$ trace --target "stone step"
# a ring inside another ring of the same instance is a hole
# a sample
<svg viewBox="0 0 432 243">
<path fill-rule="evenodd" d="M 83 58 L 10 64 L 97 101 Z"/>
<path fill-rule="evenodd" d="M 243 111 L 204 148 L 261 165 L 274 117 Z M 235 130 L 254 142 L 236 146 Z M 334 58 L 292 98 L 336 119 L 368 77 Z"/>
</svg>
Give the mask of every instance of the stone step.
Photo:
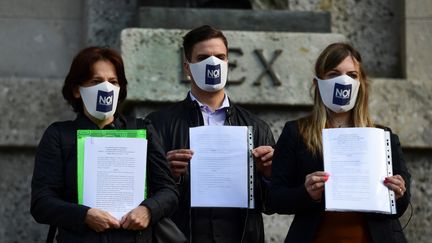
<svg viewBox="0 0 432 243">
<path fill-rule="evenodd" d="M 302 11 L 268 10 L 252 10 L 204 8 L 190 8 L 156 7 L 140 7 L 138 17 L 138 27 L 149 28 L 182 29 L 193 29 L 199 25 L 206 24 L 225 30 L 263 31 L 301 32 L 323 32 L 321 33 L 331 32 L 331 17 L 329 12 L 319 11 L 310 12 Z"/>
<path fill-rule="evenodd" d="M 319 54 L 328 44 L 345 40 L 344 35 L 328 33 L 298 33 L 276 32 L 240 31 L 224 31 L 229 43 L 229 60 L 231 68 L 228 74 L 228 84 L 227 91 L 238 102 L 244 104 L 281 105 L 311 105 L 312 101 L 309 92 L 313 77 L 313 69 L 314 63 Z M 129 85 L 128 99 L 135 101 L 170 102 L 182 100 L 191 85 L 184 81 L 185 77 L 182 71 L 182 37 L 187 30 L 178 30 L 135 28 L 123 30 L 121 36 L 121 51 L 124 58 Z"/>
</svg>

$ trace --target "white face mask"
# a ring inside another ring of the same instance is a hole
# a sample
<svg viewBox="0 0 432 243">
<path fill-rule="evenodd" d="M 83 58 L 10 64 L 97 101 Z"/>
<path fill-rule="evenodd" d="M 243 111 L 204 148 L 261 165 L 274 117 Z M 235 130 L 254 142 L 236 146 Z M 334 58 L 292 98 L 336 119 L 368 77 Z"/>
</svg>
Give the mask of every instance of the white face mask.
<svg viewBox="0 0 432 243">
<path fill-rule="evenodd" d="M 80 86 L 79 90 L 86 109 L 88 113 L 99 120 L 104 120 L 108 118 L 113 116 L 116 110 L 119 93 L 120 88 L 114 85 L 107 81 L 103 82 L 93 86 L 88 87 L 84 87 Z"/>
<path fill-rule="evenodd" d="M 214 56 L 211 56 L 200 62 L 194 63 L 189 63 L 190 70 L 192 74 L 194 80 L 197 86 L 201 89 L 205 91 L 211 92 L 215 92 L 223 89 L 226 83 L 227 79 L 227 74 L 228 70 L 227 66 L 227 61 L 224 61 Z"/>
<path fill-rule="evenodd" d="M 347 75 L 342 75 L 331 79 L 323 80 L 316 77 L 318 84 L 319 90 L 322 100 L 326 107 L 327 107 L 334 112 L 338 113 L 345 112 L 350 110 L 354 107 L 356 100 L 359 88 L 360 82 L 352 78 Z"/>
</svg>

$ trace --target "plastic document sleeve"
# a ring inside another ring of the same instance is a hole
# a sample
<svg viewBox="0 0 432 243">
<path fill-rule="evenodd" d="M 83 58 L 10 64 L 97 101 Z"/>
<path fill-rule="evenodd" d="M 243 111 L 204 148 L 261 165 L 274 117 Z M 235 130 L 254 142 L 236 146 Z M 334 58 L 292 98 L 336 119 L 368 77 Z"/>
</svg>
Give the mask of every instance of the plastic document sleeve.
<svg viewBox="0 0 432 243">
<path fill-rule="evenodd" d="M 396 206 L 395 195 L 393 191 L 387 188 L 384 184 L 385 177 L 393 175 L 392 164 L 390 133 L 382 129 L 376 128 L 333 128 L 329 129 L 323 129 L 323 148 L 324 170 L 330 175 L 325 185 L 325 207 L 327 211 L 341 211 L 374 212 L 388 214 L 396 214 Z"/>
<path fill-rule="evenodd" d="M 191 200 L 191 207 L 219 207 L 242 208 L 255 208 L 254 181 L 254 162 L 252 151 L 254 146 L 253 141 L 253 132 L 252 127 L 242 126 L 201 126 L 199 127 L 190 128 L 190 149 L 195 152 L 190 162 L 190 178 Z"/>
</svg>

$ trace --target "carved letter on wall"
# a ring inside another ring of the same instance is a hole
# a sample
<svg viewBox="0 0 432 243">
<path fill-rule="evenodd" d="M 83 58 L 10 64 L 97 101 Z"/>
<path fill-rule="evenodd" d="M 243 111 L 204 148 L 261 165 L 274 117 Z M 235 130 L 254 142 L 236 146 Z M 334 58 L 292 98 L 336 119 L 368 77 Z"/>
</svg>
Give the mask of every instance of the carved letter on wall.
<svg viewBox="0 0 432 243">
<path fill-rule="evenodd" d="M 227 84 L 234 85 L 239 85 L 243 83 L 246 79 L 244 76 L 239 79 L 235 80 L 228 79 L 227 82 Z M 243 52 L 241 48 L 229 48 L 228 51 L 228 53 L 238 54 L 240 56 L 244 55 L 243 54 Z M 233 60 L 228 63 L 229 69 L 230 71 L 237 67 L 238 65 L 237 60 Z M 229 55 L 229 59 L 232 60 L 231 55 Z"/>
<path fill-rule="evenodd" d="M 259 58 L 265 69 L 260 75 L 254 83 L 254 85 L 258 86 L 261 85 L 261 81 L 264 76 L 268 73 L 272 79 L 275 86 L 280 86 L 281 82 L 278 76 L 274 71 L 272 67 L 272 66 L 277 58 L 279 57 L 282 52 L 282 50 L 275 50 L 274 53 L 273 58 L 268 63 L 267 61 L 263 55 L 263 51 L 262 49 L 258 49 L 254 51 L 257 55 Z"/>
</svg>

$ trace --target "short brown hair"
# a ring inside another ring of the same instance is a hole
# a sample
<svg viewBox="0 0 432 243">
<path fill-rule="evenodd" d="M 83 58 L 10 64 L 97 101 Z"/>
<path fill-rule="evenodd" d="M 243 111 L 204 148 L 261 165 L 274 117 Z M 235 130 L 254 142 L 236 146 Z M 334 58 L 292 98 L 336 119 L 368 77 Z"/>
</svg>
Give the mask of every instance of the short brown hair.
<svg viewBox="0 0 432 243">
<path fill-rule="evenodd" d="M 194 45 L 200 42 L 215 38 L 221 38 L 224 43 L 228 51 L 228 43 L 226 38 L 223 33 L 219 30 L 208 25 L 203 25 L 188 32 L 183 38 L 183 45 L 184 53 L 186 58 L 190 63 L 192 56 L 192 52 Z"/>
<path fill-rule="evenodd" d="M 127 93 L 127 80 L 125 74 L 123 61 L 120 55 L 115 50 L 105 47 L 89 47 L 80 51 L 75 57 L 72 62 L 69 72 L 66 77 L 62 90 L 63 97 L 72 107 L 75 112 L 79 113 L 83 113 L 82 99 L 74 97 L 73 92 L 76 89 L 86 81 L 90 80 L 93 75 L 92 66 L 98 61 L 109 61 L 114 65 L 120 88 L 118 102 L 120 103 L 125 100 Z"/>
</svg>

